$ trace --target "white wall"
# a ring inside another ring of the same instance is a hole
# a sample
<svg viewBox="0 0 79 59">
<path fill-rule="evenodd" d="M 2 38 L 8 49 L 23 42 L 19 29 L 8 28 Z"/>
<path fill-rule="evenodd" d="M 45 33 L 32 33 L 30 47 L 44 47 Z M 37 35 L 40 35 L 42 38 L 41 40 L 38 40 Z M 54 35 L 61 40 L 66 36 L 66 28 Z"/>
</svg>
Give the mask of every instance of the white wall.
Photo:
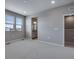
<svg viewBox="0 0 79 59">
<path fill-rule="evenodd" d="M 37 16 L 38 18 L 38 39 L 42 41 L 54 43 L 62 45 L 64 45 L 64 14 L 70 14 L 74 12 L 71 11 L 72 9 L 73 7 L 74 9 L 74 4 L 73 3 L 68 5 L 67 5 L 52 9 L 47 10 L 34 15 L 30 16 L 27 17 L 26 22 L 26 27 L 27 25 L 26 29 L 27 27 L 26 33 L 27 31 L 27 37 L 30 38 L 31 38 L 31 17 L 33 16 Z M 71 10 L 69 10 L 70 7 L 71 9 Z"/>
<path fill-rule="evenodd" d="M 16 32 L 18 31 L 14 32 L 16 31 L 12 32 L 7 32 L 6 30 L 5 35 L 5 39 L 6 43 L 8 41 L 19 39 L 24 38 L 24 33 L 22 32 Z"/>
<path fill-rule="evenodd" d="M 6 42 L 9 41 L 18 39 L 23 38 L 24 38 L 25 33 L 24 24 L 24 16 L 14 13 L 10 11 L 6 10 L 5 13 L 6 14 L 17 16 L 21 17 L 23 20 L 23 29 L 22 27 L 23 31 L 5 31 L 5 40 Z"/>
<path fill-rule="evenodd" d="M 31 18 L 33 17 L 29 16 L 26 18 L 26 35 L 27 39 L 31 39 L 32 38 L 31 35 Z"/>
</svg>

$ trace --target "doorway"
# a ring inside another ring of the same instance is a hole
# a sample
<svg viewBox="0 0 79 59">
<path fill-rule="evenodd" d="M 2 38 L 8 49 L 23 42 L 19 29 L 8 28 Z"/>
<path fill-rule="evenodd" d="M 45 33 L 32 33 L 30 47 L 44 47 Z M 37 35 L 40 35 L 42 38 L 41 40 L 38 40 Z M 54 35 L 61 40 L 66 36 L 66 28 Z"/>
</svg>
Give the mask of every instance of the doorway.
<svg viewBox="0 0 79 59">
<path fill-rule="evenodd" d="M 65 47 L 74 47 L 74 15 L 67 15 L 69 16 L 64 16 L 64 33 L 65 37 L 64 44 Z"/>
<path fill-rule="evenodd" d="M 32 20 L 32 37 L 33 41 L 34 39 L 38 39 L 38 22 L 37 17 L 33 17 Z"/>
</svg>

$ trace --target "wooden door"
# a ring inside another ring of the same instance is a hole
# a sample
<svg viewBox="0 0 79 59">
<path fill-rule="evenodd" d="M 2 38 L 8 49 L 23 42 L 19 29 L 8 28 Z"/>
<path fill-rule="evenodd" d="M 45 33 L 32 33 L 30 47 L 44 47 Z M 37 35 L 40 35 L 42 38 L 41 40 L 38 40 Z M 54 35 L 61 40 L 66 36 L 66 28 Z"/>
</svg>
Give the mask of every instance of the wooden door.
<svg viewBox="0 0 79 59">
<path fill-rule="evenodd" d="M 64 27 L 65 35 L 65 46 L 68 47 L 74 47 L 74 15 L 68 15 L 70 16 L 65 16 L 64 19 L 65 23 L 64 21 L 64 25 L 65 29 Z"/>
</svg>

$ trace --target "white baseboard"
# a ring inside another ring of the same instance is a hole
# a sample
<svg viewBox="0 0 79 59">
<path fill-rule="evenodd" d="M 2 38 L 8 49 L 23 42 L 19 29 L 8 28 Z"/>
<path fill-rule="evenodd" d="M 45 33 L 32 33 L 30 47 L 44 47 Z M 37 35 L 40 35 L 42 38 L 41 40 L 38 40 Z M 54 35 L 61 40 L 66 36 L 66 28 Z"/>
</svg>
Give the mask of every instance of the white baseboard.
<svg viewBox="0 0 79 59">
<path fill-rule="evenodd" d="M 19 39 L 11 40 L 4 43 L 9 43 L 7 42 L 12 43 L 17 41 L 21 41 L 21 40 L 26 38 L 21 38 Z"/>
<path fill-rule="evenodd" d="M 40 42 L 50 45 L 57 46 L 64 47 L 64 45 L 54 43 L 43 41 L 39 40 Z M 26 41 L 26 38 L 21 38 L 19 39 L 13 40 L 5 42 L 5 43 L 9 43 L 7 42 L 12 43 L 18 41 L 22 41 L 20 40 L 25 39 Z M 30 38 L 30 40 L 31 40 L 31 39 Z"/>
<path fill-rule="evenodd" d="M 54 43 L 44 41 L 40 41 L 40 42 L 51 45 L 56 46 L 64 47 L 64 45 L 62 45 Z"/>
</svg>

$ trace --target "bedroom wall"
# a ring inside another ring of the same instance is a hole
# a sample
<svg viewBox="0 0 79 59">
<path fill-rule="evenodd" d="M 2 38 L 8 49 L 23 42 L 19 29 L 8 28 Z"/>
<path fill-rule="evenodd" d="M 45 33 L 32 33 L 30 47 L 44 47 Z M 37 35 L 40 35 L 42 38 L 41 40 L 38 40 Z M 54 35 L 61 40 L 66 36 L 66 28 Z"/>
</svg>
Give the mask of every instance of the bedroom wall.
<svg viewBox="0 0 79 59">
<path fill-rule="evenodd" d="M 30 38 L 31 38 L 31 19 L 33 16 L 38 17 L 38 39 L 42 41 L 53 43 L 61 45 L 64 45 L 64 15 L 67 14 L 72 14 L 73 12 L 74 5 L 72 2 L 71 4 L 62 6 L 60 7 L 55 8 L 44 11 L 34 15 L 30 16 L 27 17 L 26 22 L 26 27 L 27 25 L 26 29 L 27 27 L 26 33 L 27 31 L 27 37 Z"/>
</svg>

